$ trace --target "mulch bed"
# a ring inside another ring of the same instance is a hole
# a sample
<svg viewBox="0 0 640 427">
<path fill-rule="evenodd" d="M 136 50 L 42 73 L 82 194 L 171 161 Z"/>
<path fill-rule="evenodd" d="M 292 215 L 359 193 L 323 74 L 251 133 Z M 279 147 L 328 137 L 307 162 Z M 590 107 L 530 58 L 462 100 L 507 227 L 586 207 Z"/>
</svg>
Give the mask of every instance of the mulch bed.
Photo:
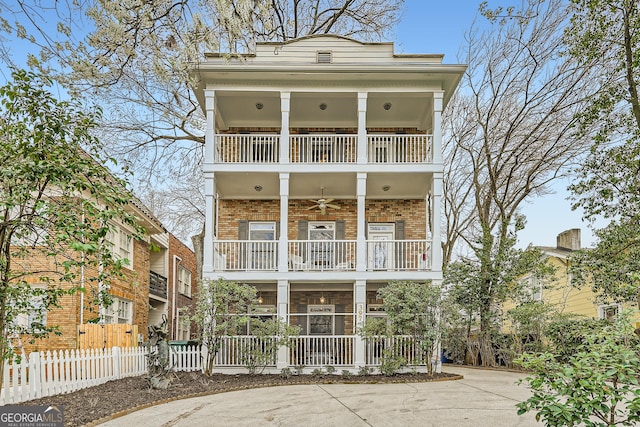
<svg viewBox="0 0 640 427">
<path fill-rule="evenodd" d="M 418 382 L 436 381 L 462 378 L 457 375 L 443 373 L 430 375 L 424 374 L 401 374 L 394 376 L 385 376 L 377 375 L 344 377 L 340 375 L 295 375 L 288 378 L 278 375 L 250 375 L 246 374 L 232 375 L 218 374 L 208 377 L 199 372 L 176 373 L 168 389 L 164 390 L 150 389 L 144 376 L 121 379 L 67 394 L 52 396 L 20 403 L 19 405 L 64 405 L 65 426 L 91 426 L 104 422 L 113 417 L 154 405 L 184 398 L 253 388 L 290 385 L 321 384 L 357 384 Z"/>
</svg>

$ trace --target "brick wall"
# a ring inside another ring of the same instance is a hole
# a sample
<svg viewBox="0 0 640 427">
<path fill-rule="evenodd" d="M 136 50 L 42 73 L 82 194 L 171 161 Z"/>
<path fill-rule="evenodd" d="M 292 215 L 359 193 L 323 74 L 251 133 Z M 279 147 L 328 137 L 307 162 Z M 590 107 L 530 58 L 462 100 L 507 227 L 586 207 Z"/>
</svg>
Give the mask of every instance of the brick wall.
<svg viewBox="0 0 640 427">
<path fill-rule="evenodd" d="M 66 290 L 76 287 L 84 287 L 85 291 L 62 297 L 59 302 L 60 308 L 50 308 L 47 314 L 47 326 L 58 325 L 58 333 L 52 334 L 47 338 L 34 340 L 28 335 L 24 335 L 21 339 L 25 351 L 72 349 L 77 348 L 77 327 L 80 323 L 80 317 L 81 307 L 84 307 L 83 320 L 86 323 L 99 317 L 99 309 L 95 301 L 99 284 L 94 280 L 98 274 L 96 268 L 85 268 L 84 275 L 77 271 L 77 279 L 72 282 L 62 282 L 59 286 Z M 110 284 L 110 294 L 133 302 L 132 306 L 132 319 L 146 339 L 148 315 L 149 269 L 149 246 L 147 242 L 134 240 L 132 269 L 124 267 L 122 271 L 123 277 L 112 277 Z M 34 251 L 27 259 L 29 272 L 43 267 L 53 269 L 55 265 L 53 259 L 39 254 Z M 27 278 L 27 282 L 33 285 L 39 285 L 43 283 L 35 275 Z M 17 270 L 25 265 L 18 262 L 14 265 Z"/>
<path fill-rule="evenodd" d="M 366 205 L 366 222 L 386 222 L 405 221 L 405 239 L 426 239 L 426 204 L 425 200 L 367 200 Z M 259 221 L 279 221 L 280 217 L 279 201 L 275 200 L 258 201 L 252 200 L 219 200 L 219 240 L 233 240 L 238 239 L 238 224 L 240 220 Z M 325 216 L 316 210 L 307 210 L 313 203 L 305 200 L 290 200 L 289 207 L 288 240 L 298 240 L 298 224 L 299 220 L 318 221 L 328 221 L 345 220 L 345 240 L 356 240 L 357 220 L 357 202 L 353 200 L 336 200 L 331 203 L 340 206 L 340 210 L 327 209 Z"/>
<path fill-rule="evenodd" d="M 196 262 L 194 252 L 188 247 L 174 236 L 170 233 L 169 238 L 169 265 L 168 292 L 169 308 L 168 323 L 169 337 L 174 340 L 176 330 L 175 319 L 175 309 L 186 308 L 190 311 L 194 310 L 197 297 L 197 291 L 198 279 L 196 273 Z M 179 292 L 177 281 L 177 270 L 178 264 L 190 271 L 192 280 L 191 285 L 191 298 Z M 197 328 L 195 324 L 191 324 L 191 338 L 196 338 L 197 334 Z"/>
</svg>

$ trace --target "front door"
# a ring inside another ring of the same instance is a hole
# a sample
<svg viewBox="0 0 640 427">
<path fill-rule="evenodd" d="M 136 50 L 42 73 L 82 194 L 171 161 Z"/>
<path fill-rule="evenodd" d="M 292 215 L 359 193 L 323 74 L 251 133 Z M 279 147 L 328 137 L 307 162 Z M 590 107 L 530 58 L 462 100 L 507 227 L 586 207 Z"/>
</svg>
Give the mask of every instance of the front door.
<svg viewBox="0 0 640 427">
<path fill-rule="evenodd" d="M 394 234 L 395 228 L 394 224 L 370 223 L 368 227 L 368 268 L 375 270 L 394 270 Z"/>
</svg>

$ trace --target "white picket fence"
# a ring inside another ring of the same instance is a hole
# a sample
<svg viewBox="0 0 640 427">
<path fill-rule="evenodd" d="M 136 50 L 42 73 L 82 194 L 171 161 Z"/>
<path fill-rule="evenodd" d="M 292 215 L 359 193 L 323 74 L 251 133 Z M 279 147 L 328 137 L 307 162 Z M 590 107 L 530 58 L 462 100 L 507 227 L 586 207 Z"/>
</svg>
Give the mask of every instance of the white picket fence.
<svg viewBox="0 0 640 427">
<path fill-rule="evenodd" d="M 25 354 L 13 360 L 4 362 L 4 374 L 0 398 L 0 405 L 13 404 L 33 399 L 59 394 L 67 393 L 97 385 L 110 381 L 127 377 L 144 375 L 147 371 L 147 357 L 148 351 L 147 347 L 127 348 L 114 347 L 106 349 L 73 350 L 38 352 L 31 352 L 27 358 Z M 172 347 L 170 363 L 175 371 L 201 371 L 199 346 L 182 346 Z"/>
</svg>

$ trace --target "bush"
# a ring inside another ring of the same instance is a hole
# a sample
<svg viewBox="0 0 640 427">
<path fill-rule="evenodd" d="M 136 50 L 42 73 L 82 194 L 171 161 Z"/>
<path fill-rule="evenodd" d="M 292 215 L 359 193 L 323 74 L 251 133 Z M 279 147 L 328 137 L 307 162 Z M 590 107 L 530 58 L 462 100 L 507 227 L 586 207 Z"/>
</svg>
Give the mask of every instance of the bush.
<svg viewBox="0 0 640 427">
<path fill-rule="evenodd" d="M 581 334 L 571 336 L 585 343 L 577 345 L 577 353 L 558 356 L 548 352 L 536 355 L 525 353 L 517 362 L 524 368 L 533 373 L 525 379 L 533 393 L 529 399 L 517 405 L 519 414 L 536 410 L 536 420 L 544 420 L 545 425 L 556 426 L 574 426 L 578 425 L 597 426 L 623 425 L 628 426 L 636 425 L 640 420 L 640 389 L 637 375 L 640 370 L 640 356 L 638 348 L 638 339 L 634 332 L 628 315 L 622 315 L 614 324 L 608 323 L 601 328 L 591 330 L 580 328 Z"/>
</svg>

